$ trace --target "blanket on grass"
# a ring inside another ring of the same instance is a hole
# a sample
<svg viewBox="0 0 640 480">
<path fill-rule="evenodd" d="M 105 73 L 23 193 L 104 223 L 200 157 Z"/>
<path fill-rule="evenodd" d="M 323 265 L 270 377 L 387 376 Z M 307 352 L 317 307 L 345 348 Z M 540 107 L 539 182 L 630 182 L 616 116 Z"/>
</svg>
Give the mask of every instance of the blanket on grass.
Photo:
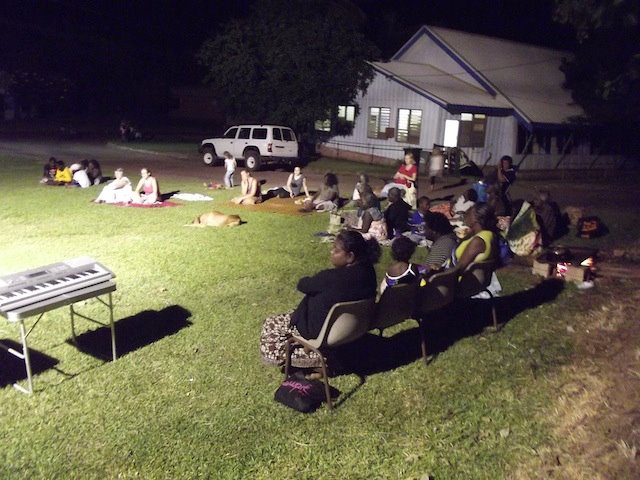
<svg viewBox="0 0 640 480">
<path fill-rule="evenodd" d="M 145 208 L 153 208 L 170 207 L 181 206 L 181 204 L 175 202 L 167 201 L 161 202 L 156 202 L 152 204 L 138 204 L 121 202 L 117 203 L 111 203 L 106 205 L 113 205 L 122 207 Z"/>
</svg>

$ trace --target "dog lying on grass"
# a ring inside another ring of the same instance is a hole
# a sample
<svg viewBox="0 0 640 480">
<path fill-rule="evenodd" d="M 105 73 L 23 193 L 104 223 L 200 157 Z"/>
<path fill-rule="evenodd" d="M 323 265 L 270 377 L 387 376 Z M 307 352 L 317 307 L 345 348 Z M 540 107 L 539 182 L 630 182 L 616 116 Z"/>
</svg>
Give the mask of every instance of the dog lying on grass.
<svg viewBox="0 0 640 480">
<path fill-rule="evenodd" d="M 196 217 L 191 224 L 185 226 L 201 227 L 205 227 L 209 226 L 213 227 L 236 226 L 240 225 L 242 222 L 238 215 L 229 215 L 216 211 L 210 211 L 202 214 Z"/>
</svg>

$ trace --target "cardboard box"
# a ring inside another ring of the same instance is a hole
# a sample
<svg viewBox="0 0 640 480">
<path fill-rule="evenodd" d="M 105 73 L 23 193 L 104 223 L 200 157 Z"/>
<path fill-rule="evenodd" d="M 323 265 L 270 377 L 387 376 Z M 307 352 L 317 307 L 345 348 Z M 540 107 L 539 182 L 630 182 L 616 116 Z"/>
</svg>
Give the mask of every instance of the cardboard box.
<svg viewBox="0 0 640 480">
<path fill-rule="evenodd" d="M 534 259 L 533 263 L 532 272 L 533 274 L 543 276 L 541 277 L 547 278 L 551 277 L 555 275 L 555 266 L 546 262 L 542 262 Z"/>
</svg>

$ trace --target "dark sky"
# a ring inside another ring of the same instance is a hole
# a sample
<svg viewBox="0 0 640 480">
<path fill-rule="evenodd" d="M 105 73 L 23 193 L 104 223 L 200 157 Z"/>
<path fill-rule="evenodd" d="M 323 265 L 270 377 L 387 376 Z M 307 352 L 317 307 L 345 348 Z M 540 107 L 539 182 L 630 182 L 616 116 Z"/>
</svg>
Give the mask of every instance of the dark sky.
<svg viewBox="0 0 640 480">
<path fill-rule="evenodd" d="M 171 85 L 199 82 L 203 74 L 194 61 L 194 54 L 205 39 L 216 34 L 229 19 L 247 15 L 254 0 L 225 1 L 207 0 L 161 0 L 147 1 L 125 0 L 4 0 L 0 12 L 0 71 L 36 71 L 72 77 L 82 97 L 91 97 L 91 87 L 101 85 L 103 91 L 95 97 L 110 98 L 119 95 L 126 104 L 126 85 L 145 85 L 145 94 L 149 96 L 159 95 Z M 572 36 L 551 21 L 553 0 L 353 0 L 365 14 L 367 34 L 387 59 L 424 24 L 441 26 L 553 47 L 562 47 L 570 43 Z"/>
</svg>

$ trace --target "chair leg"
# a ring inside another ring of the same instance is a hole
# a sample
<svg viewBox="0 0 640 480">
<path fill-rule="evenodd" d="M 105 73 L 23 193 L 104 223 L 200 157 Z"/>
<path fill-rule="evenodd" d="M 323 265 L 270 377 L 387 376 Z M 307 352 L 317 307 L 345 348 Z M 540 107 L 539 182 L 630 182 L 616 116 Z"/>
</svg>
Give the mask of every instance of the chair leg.
<svg viewBox="0 0 640 480">
<path fill-rule="evenodd" d="M 424 329 L 423 321 L 417 320 L 418 324 L 419 333 L 420 333 L 421 346 L 422 358 L 426 366 L 428 364 L 427 345 L 425 332 Z"/>
<path fill-rule="evenodd" d="M 289 375 L 289 371 L 291 363 L 291 344 L 295 342 L 294 338 L 289 338 L 286 343 L 285 346 L 285 361 L 284 372 L 285 380 Z"/>
<path fill-rule="evenodd" d="M 321 364 L 321 368 L 327 404 L 330 411 L 333 407 L 331 396 L 330 386 L 328 382 L 328 371 L 324 356 L 319 350 L 308 345 L 301 345 L 315 352 L 320 356 Z M 286 343 L 285 352 L 285 379 L 288 378 L 289 369 L 291 364 L 291 345 L 294 343 L 299 343 L 293 338 L 289 338 Z"/>
<path fill-rule="evenodd" d="M 317 350 L 314 350 L 320 354 L 321 363 L 321 367 L 326 398 L 327 404 L 330 411 L 333 407 L 331 396 L 330 386 L 328 382 L 328 375 L 327 368 L 324 356 Z"/>
<path fill-rule="evenodd" d="M 492 293 L 487 289 L 485 291 L 489 294 L 490 298 L 490 306 L 492 315 L 494 330 L 495 331 L 497 332 L 499 330 L 498 326 L 497 315 L 495 304 L 495 299 Z"/>
</svg>

